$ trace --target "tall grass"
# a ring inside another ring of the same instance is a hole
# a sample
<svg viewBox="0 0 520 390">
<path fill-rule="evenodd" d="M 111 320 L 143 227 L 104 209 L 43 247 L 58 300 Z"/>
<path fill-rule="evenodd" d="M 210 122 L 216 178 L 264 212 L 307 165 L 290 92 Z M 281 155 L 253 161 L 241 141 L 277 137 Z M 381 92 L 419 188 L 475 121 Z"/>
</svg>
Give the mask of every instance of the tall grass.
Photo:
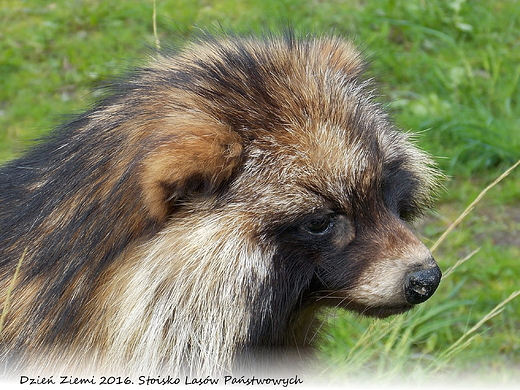
<svg viewBox="0 0 520 390">
<path fill-rule="evenodd" d="M 451 233 L 460 223 L 471 211 L 481 200 L 490 189 L 494 187 L 514 170 L 520 164 L 520 160 L 519 160 L 509 168 L 483 190 L 479 194 L 475 199 L 463 212 L 449 227 L 439 238 L 433 245 L 431 248 L 432 252 L 443 242 L 447 235 Z"/>
</svg>

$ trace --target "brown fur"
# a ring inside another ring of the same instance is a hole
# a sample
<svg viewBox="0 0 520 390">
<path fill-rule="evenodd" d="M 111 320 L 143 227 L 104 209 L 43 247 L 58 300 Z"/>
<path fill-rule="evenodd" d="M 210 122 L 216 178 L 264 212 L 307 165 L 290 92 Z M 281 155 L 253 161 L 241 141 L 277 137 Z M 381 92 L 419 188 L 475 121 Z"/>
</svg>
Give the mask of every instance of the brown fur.
<svg viewBox="0 0 520 390">
<path fill-rule="evenodd" d="M 18 260 L 26 252 L 1 337 L 1 353 L 12 369 L 52 372 L 58 368 L 77 372 L 171 374 L 187 371 L 202 374 L 217 374 L 255 365 L 263 354 L 288 353 L 308 348 L 315 336 L 315 316 L 321 306 L 337 306 L 380 317 L 402 312 L 431 296 L 441 277 L 431 255 L 406 224 L 430 206 L 437 175 L 428 157 L 411 143 L 408 136 L 394 128 L 379 105 L 373 100 L 370 83 L 362 78 L 364 64 L 354 46 L 338 38 L 297 38 L 290 34 L 283 37 L 202 39 L 178 53 L 162 53 L 152 62 L 113 84 L 105 98 L 90 110 L 70 120 L 24 156 L 7 164 L 0 172 L 0 256 L 2 292 L 9 286 Z M 433 282 L 424 282 L 423 270 L 434 273 Z M 409 286 L 417 282 L 429 292 Z"/>
</svg>

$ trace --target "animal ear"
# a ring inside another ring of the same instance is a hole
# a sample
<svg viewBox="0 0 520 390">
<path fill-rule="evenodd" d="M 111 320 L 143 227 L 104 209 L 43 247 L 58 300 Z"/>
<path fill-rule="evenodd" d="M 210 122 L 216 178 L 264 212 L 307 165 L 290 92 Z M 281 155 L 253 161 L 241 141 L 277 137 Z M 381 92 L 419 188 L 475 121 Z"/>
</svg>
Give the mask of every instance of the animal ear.
<svg viewBox="0 0 520 390">
<path fill-rule="evenodd" d="M 175 123 L 166 124 L 154 134 L 161 140 L 156 140 L 153 148 L 144 159 L 141 182 L 146 206 L 152 218 L 161 221 L 165 219 L 171 211 L 172 204 L 178 199 L 196 192 L 210 193 L 231 177 L 232 173 L 239 163 L 242 152 L 241 138 L 227 126 L 209 121 L 188 121 L 176 120 Z"/>
</svg>

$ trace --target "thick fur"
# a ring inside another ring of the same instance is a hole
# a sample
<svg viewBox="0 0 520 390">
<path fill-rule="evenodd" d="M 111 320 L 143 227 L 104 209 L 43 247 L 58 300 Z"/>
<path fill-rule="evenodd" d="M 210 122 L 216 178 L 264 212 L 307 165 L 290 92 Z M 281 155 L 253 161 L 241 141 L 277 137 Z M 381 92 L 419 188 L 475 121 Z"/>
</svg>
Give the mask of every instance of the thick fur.
<svg viewBox="0 0 520 390">
<path fill-rule="evenodd" d="M 6 292 L 20 260 L 21 265 L 1 335 L 1 354 L 13 370 L 115 373 L 177 373 L 220 374 L 255 361 L 263 354 L 304 350 L 312 342 L 316 314 L 321 306 L 337 306 L 380 317 L 402 312 L 413 306 L 403 296 L 404 277 L 412 268 L 435 266 L 432 257 L 406 224 L 430 206 L 437 175 L 428 156 L 416 148 L 405 134 L 396 129 L 373 98 L 371 83 L 362 77 L 365 65 L 354 45 L 339 38 L 300 38 L 290 34 L 281 37 L 251 38 L 224 37 L 199 39 L 180 52 L 164 53 L 107 87 L 105 99 L 60 127 L 22 157 L 6 164 L 0 171 L 0 291 Z M 4 306 L 6 294 L 0 294 L 0 304 Z"/>
</svg>

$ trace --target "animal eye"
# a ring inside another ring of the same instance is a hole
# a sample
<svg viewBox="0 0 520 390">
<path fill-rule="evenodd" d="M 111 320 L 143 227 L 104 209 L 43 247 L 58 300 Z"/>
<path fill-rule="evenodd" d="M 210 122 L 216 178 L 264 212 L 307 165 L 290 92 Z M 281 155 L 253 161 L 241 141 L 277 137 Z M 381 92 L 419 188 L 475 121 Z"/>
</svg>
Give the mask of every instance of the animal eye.
<svg viewBox="0 0 520 390">
<path fill-rule="evenodd" d="M 312 219 L 304 223 L 302 227 L 304 231 L 313 235 L 323 235 L 327 233 L 331 230 L 334 225 L 333 219 L 331 215 L 323 215 L 325 216 L 320 216 Z"/>
</svg>

